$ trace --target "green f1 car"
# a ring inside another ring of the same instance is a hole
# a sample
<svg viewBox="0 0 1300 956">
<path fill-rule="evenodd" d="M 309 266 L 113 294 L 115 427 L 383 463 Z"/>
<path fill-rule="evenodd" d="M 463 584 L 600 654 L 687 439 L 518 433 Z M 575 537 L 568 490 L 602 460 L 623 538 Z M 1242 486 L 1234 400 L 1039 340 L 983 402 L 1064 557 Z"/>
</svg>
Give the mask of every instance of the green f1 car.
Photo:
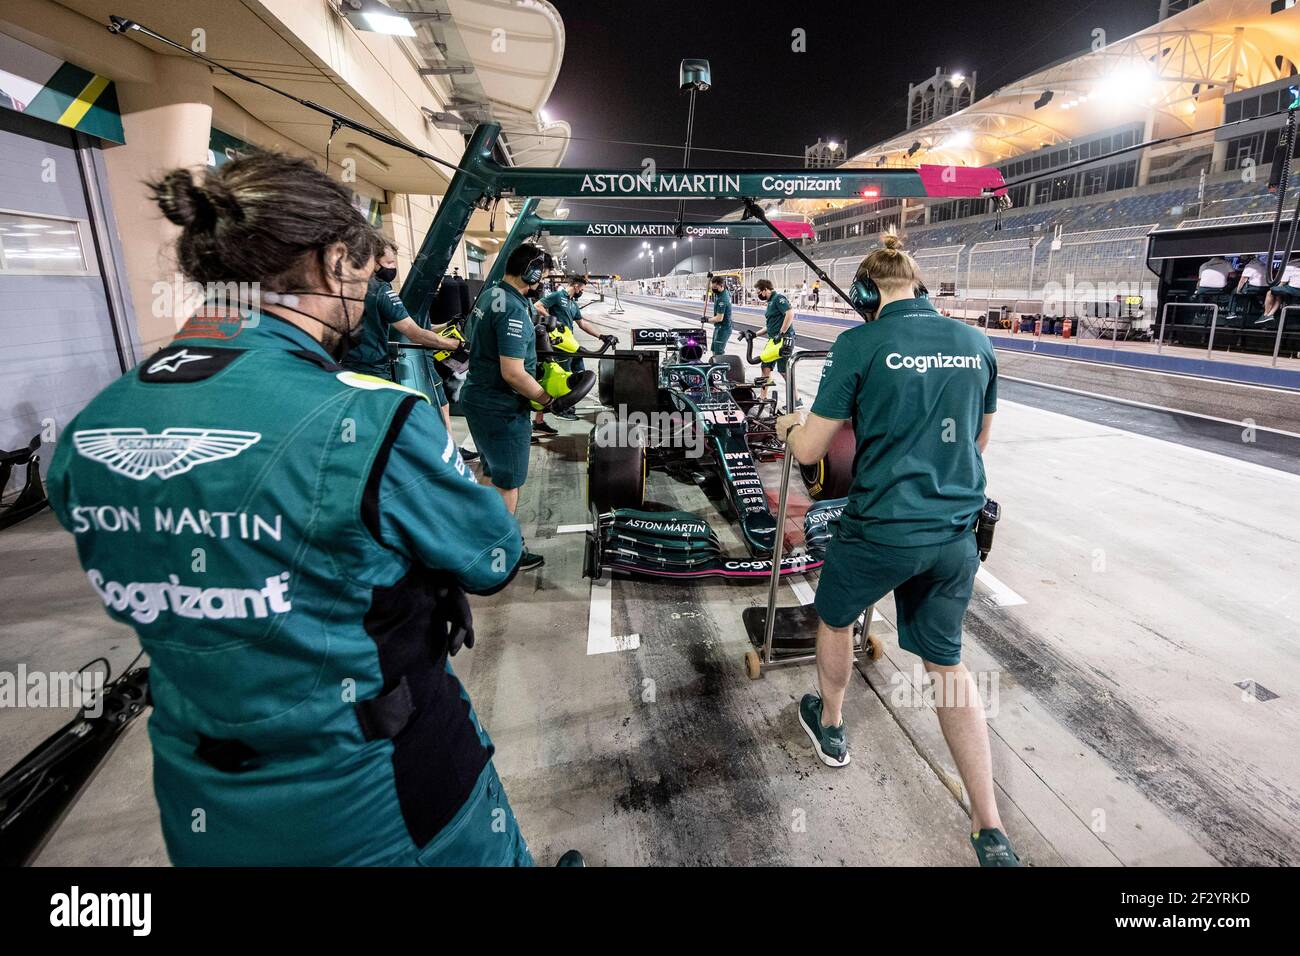
<svg viewBox="0 0 1300 956">
<path fill-rule="evenodd" d="M 612 420 L 599 421 L 591 436 L 588 457 L 588 504 L 592 514 L 592 530 L 588 532 L 584 574 L 599 579 L 605 570 L 635 576 L 682 578 L 716 577 L 763 582 L 771 576 L 776 521 L 756 464 L 782 454 L 774 436 L 775 399 L 764 398 L 745 380 L 742 360 L 735 355 L 705 356 L 706 333 L 698 328 L 632 330 L 632 347 L 601 363 L 597 390 L 601 403 L 617 411 Z M 846 429 L 847 441 L 838 441 L 827 459 L 805 472 L 805 481 L 816 504 L 805 514 L 805 547 L 782 558 L 780 574 L 801 574 L 821 567 L 823 550 L 847 495 L 853 455 L 852 433 Z M 747 554 L 727 555 L 706 519 L 690 512 L 647 508 L 646 479 L 652 468 L 694 484 L 736 524 Z M 758 364 L 749 339 L 749 362 Z"/>
</svg>

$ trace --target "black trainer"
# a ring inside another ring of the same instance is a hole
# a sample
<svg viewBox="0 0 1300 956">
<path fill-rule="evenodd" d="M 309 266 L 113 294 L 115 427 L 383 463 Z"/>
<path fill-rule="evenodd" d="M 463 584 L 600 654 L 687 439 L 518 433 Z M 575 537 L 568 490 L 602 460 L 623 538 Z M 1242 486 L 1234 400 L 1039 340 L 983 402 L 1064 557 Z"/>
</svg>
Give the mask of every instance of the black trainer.
<svg viewBox="0 0 1300 956">
<path fill-rule="evenodd" d="M 480 458 L 480 453 L 460 447 L 459 452 L 463 461 L 468 463 L 476 460 Z"/>
<path fill-rule="evenodd" d="M 534 422 L 532 429 L 533 433 L 548 435 L 558 435 L 559 431 L 545 421 Z"/>
<path fill-rule="evenodd" d="M 543 566 L 545 561 L 544 557 L 538 554 L 530 552 L 525 549 L 520 562 L 520 570 L 525 571 L 529 571 Z"/>
</svg>

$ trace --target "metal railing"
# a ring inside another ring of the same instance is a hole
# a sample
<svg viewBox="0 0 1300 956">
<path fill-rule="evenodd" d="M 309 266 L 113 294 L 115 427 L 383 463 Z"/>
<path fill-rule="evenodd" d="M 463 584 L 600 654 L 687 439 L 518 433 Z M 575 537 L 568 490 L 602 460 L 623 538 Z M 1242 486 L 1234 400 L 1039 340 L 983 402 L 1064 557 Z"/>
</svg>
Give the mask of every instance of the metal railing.
<svg viewBox="0 0 1300 956">
<path fill-rule="evenodd" d="M 1210 346 L 1212 347 L 1214 332 L 1220 307 L 1215 303 L 1175 302 L 1167 302 L 1162 310 L 1157 343 L 1157 354 L 1161 353 L 1163 346 L 1167 319 L 1170 309 L 1185 308 L 1193 308 L 1201 310 L 1211 309 L 1212 313 L 1209 338 Z"/>
</svg>

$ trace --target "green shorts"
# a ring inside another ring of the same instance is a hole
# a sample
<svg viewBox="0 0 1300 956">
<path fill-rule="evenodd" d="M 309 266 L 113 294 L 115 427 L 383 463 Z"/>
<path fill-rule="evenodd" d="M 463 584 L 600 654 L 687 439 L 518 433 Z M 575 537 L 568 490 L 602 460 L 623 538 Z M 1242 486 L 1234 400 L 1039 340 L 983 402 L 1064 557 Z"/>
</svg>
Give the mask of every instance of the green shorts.
<svg viewBox="0 0 1300 956">
<path fill-rule="evenodd" d="M 437 407 L 448 406 L 448 400 L 446 395 L 443 381 L 441 375 L 434 370 L 431 375 L 432 394 L 429 396 L 433 404 Z"/>
<path fill-rule="evenodd" d="M 524 485 L 528 471 L 532 428 L 529 414 L 525 411 L 509 412 L 482 408 L 462 401 L 461 409 L 480 455 L 484 475 L 491 478 L 493 485 L 502 490 L 516 489 Z"/>
<path fill-rule="evenodd" d="M 974 533 L 967 533 L 948 543 L 927 546 L 897 547 L 873 543 L 844 532 L 843 526 L 828 547 L 816 593 L 815 607 L 821 620 L 831 627 L 847 627 L 867 609 L 893 590 L 900 646 L 934 664 L 948 666 L 960 663 L 962 622 L 980 562 Z"/>
<path fill-rule="evenodd" d="M 711 344 L 711 353 L 716 356 L 721 355 L 726 353 L 726 347 L 731 336 L 733 329 L 729 326 L 724 326 L 719 324 L 714 327 Z"/>
</svg>

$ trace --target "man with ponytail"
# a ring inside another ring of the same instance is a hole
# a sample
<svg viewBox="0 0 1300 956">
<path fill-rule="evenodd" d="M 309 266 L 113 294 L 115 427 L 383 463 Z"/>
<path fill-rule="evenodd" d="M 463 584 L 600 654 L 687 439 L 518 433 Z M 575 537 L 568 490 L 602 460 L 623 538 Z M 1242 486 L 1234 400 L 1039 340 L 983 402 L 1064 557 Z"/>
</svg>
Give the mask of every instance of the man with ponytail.
<svg viewBox="0 0 1300 956">
<path fill-rule="evenodd" d="M 924 285 L 919 270 L 897 235 L 889 232 L 858 268 L 850 296 L 870 321 L 839 336 L 828 358 L 810 415 L 790 414 L 778 419 L 778 431 L 799 463 L 812 464 L 826 456 L 840 427 L 852 427 L 856 441 L 854 478 L 838 529 L 827 551 L 814 603 L 821 621 L 817 637 L 817 665 L 820 693 L 803 697 L 798 718 L 823 763 L 838 768 L 850 762 L 841 707 L 853 666 L 853 623 L 870 607 L 893 591 L 900 647 L 920 656 L 935 682 L 938 719 L 970 798 L 974 849 L 982 866 L 1016 866 L 1019 861 L 1002 829 L 995 796 L 987 729 L 977 686 L 961 661 L 962 622 L 980 560 L 973 528 L 986 499 L 983 459 L 996 406 L 997 361 L 985 333 L 942 315 L 916 290 Z"/>
<path fill-rule="evenodd" d="M 104 390 L 63 429 L 49 473 L 49 499 L 111 617 L 134 628 L 149 659 L 154 788 L 169 857 L 176 865 L 523 865 L 532 861 L 493 766 L 493 747 L 449 661 L 475 638 L 466 593 L 492 593 L 510 582 L 522 558 L 520 529 L 496 492 L 475 482 L 437 410 L 423 393 L 339 365 L 357 337 L 381 239 L 353 206 L 350 192 L 304 159 L 257 151 L 202 175 L 176 169 L 151 185 L 158 207 L 180 230 L 175 252 L 186 278 L 202 285 L 257 289 L 256 301 L 202 307 L 166 346 Z M 139 517 L 132 527 L 111 534 L 75 516 L 107 501 Z"/>
</svg>

